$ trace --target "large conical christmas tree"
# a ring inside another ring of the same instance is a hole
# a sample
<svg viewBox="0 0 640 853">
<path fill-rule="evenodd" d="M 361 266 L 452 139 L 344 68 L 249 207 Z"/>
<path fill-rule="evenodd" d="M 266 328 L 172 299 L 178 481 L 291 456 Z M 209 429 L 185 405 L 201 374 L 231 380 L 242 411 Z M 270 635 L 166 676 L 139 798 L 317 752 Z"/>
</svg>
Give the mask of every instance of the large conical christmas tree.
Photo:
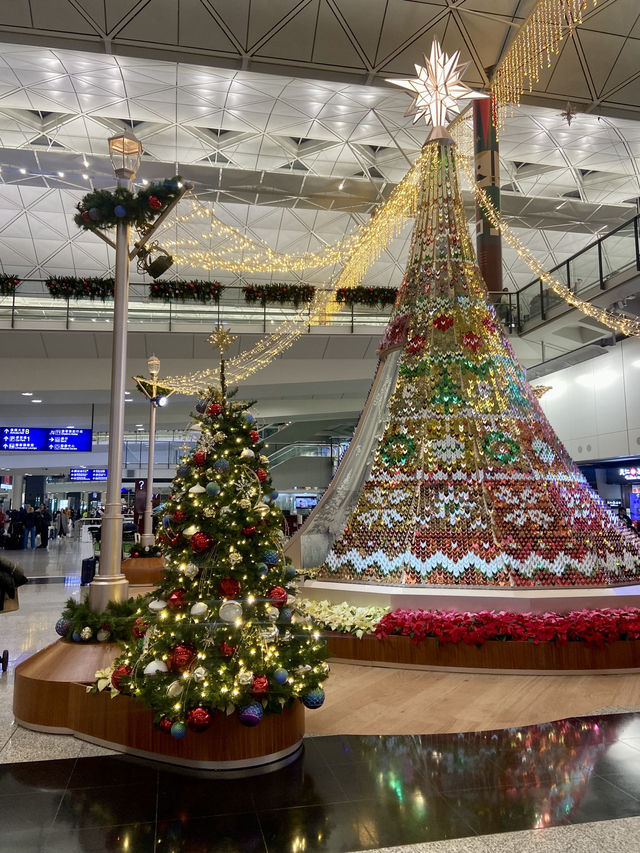
<svg viewBox="0 0 640 853">
<path fill-rule="evenodd" d="M 637 539 L 622 526 L 586 482 L 553 431 L 514 356 L 477 267 L 458 186 L 453 142 L 443 126 L 444 114 L 420 156 L 421 182 L 408 266 L 380 352 L 383 360 L 393 348 L 402 347 L 398 374 L 372 467 L 344 530 L 327 557 L 324 573 L 331 577 L 388 583 L 535 586 L 609 584 L 637 578 L 640 564 Z M 422 75 L 414 87 L 416 112 L 427 111 L 419 93 Z"/>
<path fill-rule="evenodd" d="M 167 568 L 163 582 L 146 600 L 146 609 L 133 628 L 139 640 L 128 645 L 116 663 L 112 682 L 116 688 L 131 692 L 153 708 L 160 726 L 180 738 L 189 729 L 203 732 L 212 721 L 212 711 L 236 712 L 244 725 L 256 725 L 264 713 L 277 712 L 299 699 L 309 708 L 318 708 L 325 699 L 321 684 L 328 674 L 325 645 L 311 621 L 295 611 L 295 592 L 302 579 L 282 553 L 282 514 L 276 505 L 266 457 L 248 403 L 233 400 L 233 393 L 227 393 L 224 380 L 224 359 L 221 359 L 221 390 L 209 389 L 192 415 L 201 428 L 196 450 L 182 459 L 173 482 L 173 492 L 165 507 L 161 542 Z M 222 329 L 209 339 L 223 351 L 231 337 Z"/>
</svg>

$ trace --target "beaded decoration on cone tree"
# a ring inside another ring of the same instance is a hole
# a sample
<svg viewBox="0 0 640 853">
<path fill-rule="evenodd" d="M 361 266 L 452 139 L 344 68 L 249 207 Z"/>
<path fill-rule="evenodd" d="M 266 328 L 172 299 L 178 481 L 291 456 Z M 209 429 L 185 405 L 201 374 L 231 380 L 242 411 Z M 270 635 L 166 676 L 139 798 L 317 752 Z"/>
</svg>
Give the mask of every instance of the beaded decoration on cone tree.
<svg viewBox="0 0 640 853">
<path fill-rule="evenodd" d="M 209 389 L 197 405 L 194 418 L 201 428 L 196 450 L 181 460 L 162 522 L 161 543 L 167 567 L 164 581 L 147 600 L 147 610 L 133 627 L 139 641 L 131 643 L 117 661 L 112 678 L 113 686 L 145 701 L 155 712 L 158 726 L 179 738 L 189 730 L 201 733 L 211 724 L 213 712 L 238 713 L 239 722 L 250 727 L 259 723 L 264 713 L 278 713 L 298 699 L 308 708 L 319 708 L 325 699 L 321 685 L 328 673 L 325 645 L 310 618 L 296 612 L 295 592 L 302 579 L 282 552 L 282 513 L 273 501 L 277 498 L 268 471 L 268 462 L 248 403 L 233 400 L 234 392 L 226 393 L 223 350 L 234 339 L 220 327 L 208 340 L 221 350 L 221 389 Z"/>
<path fill-rule="evenodd" d="M 402 348 L 397 377 L 373 463 L 345 529 L 326 558 L 325 575 L 331 578 L 366 580 L 381 583 L 537 586 L 605 585 L 639 578 L 640 560 L 637 539 L 626 530 L 588 485 L 550 426 L 512 351 L 477 267 L 457 180 L 454 143 L 444 127 L 446 111 L 443 106 L 455 88 L 446 77 L 458 73 L 455 62 L 436 48 L 416 81 L 399 81 L 415 93 L 413 113 L 423 114 L 430 108 L 431 86 L 436 92 L 432 134 L 421 155 L 416 217 L 407 269 L 379 352 L 382 360 L 391 349 Z"/>
</svg>

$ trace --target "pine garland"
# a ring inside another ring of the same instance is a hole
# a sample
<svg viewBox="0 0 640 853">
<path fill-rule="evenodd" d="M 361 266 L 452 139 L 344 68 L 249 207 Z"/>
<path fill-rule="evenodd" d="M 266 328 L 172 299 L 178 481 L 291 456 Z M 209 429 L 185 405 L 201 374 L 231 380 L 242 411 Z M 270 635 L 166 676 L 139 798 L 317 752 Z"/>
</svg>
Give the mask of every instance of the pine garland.
<svg viewBox="0 0 640 853">
<path fill-rule="evenodd" d="M 21 283 L 17 276 L 2 274 L 0 277 L 0 296 L 12 295 L 15 293 L 17 286 Z"/>
<path fill-rule="evenodd" d="M 57 632 L 67 641 L 74 642 L 90 642 L 105 641 L 122 643 L 131 641 L 133 625 L 142 612 L 142 607 L 145 600 L 142 595 L 134 599 L 129 599 L 121 603 L 109 602 L 105 611 L 98 614 L 91 610 L 87 600 L 79 603 L 70 598 L 67 602 L 56 627 Z M 99 633 L 102 639 L 98 639 Z"/>
<path fill-rule="evenodd" d="M 100 299 L 104 301 L 108 299 L 113 299 L 115 282 L 113 278 L 104 278 L 92 277 L 82 278 L 67 276 L 55 276 L 48 279 L 45 283 L 52 297 L 58 299 Z"/>
<path fill-rule="evenodd" d="M 292 303 L 296 308 L 305 303 L 309 303 L 314 299 L 315 287 L 311 285 L 298 285 L 282 283 L 281 284 L 255 285 L 249 285 L 242 288 L 246 303 L 254 303 L 259 301 L 264 305 L 270 303 L 277 303 L 281 304 Z"/>
<path fill-rule="evenodd" d="M 155 220 L 179 194 L 181 179 L 179 175 L 158 183 L 153 183 L 139 190 L 135 195 L 127 189 L 120 187 L 113 191 L 102 189 L 95 190 L 87 194 L 77 206 L 78 212 L 74 217 L 75 225 L 84 230 L 112 228 L 118 223 L 124 223 L 141 230 L 152 224 Z"/>
<path fill-rule="evenodd" d="M 394 304 L 397 296 L 398 290 L 393 288 L 377 287 L 368 287 L 361 286 L 349 288 L 347 287 L 337 289 L 336 294 L 336 302 L 351 305 L 365 305 L 371 307 L 377 306 L 384 307 Z"/>
<path fill-rule="evenodd" d="M 150 286 L 149 297 L 154 300 L 175 301 L 175 300 L 205 303 L 213 301 L 217 303 L 225 288 L 217 281 L 205 281 L 193 279 L 191 280 L 155 281 Z"/>
</svg>

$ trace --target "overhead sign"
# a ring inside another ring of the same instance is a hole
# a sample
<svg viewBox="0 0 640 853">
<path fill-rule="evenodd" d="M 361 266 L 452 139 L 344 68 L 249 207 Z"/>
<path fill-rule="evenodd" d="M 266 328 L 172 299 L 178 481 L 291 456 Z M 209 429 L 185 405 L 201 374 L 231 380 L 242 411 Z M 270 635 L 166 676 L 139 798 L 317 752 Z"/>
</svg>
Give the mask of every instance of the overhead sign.
<svg viewBox="0 0 640 853">
<path fill-rule="evenodd" d="M 69 475 L 69 480 L 75 482 L 103 481 L 107 481 L 107 469 L 71 468 Z"/>
<path fill-rule="evenodd" d="M 626 468 L 619 468 L 619 475 L 629 481 L 636 480 L 640 480 L 640 467 L 630 467 Z"/>
<path fill-rule="evenodd" d="M 8 427 L 0 427 L 0 450 L 7 451 L 40 451 L 63 452 L 89 452 L 92 448 L 92 429 L 60 428 Z"/>
</svg>

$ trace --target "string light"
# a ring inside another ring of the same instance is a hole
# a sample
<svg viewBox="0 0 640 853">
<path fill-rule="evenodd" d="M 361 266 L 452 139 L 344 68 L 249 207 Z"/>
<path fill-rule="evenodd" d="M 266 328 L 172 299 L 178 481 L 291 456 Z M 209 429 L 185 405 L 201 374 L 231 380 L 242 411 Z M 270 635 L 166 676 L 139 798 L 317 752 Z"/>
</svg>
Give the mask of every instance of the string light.
<svg viewBox="0 0 640 853">
<path fill-rule="evenodd" d="M 588 6 L 588 0 L 540 0 L 517 34 L 509 49 L 495 71 L 491 86 L 493 102 L 493 123 L 497 130 L 504 126 L 506 106 L 510 105 L 512 115 L 514 105 L 519 105 L 521 97 L 527 87 L 531 91 L 534 83 L 538 82 L 541 68 L 551 66 L 552 56 L 557 55 L 566 30 L 571 34 L 576 26 L 582 23 L 584 13 Z M 592 0 L 593 7 L 597 6 L 597 0 Z"/>
</svg>

